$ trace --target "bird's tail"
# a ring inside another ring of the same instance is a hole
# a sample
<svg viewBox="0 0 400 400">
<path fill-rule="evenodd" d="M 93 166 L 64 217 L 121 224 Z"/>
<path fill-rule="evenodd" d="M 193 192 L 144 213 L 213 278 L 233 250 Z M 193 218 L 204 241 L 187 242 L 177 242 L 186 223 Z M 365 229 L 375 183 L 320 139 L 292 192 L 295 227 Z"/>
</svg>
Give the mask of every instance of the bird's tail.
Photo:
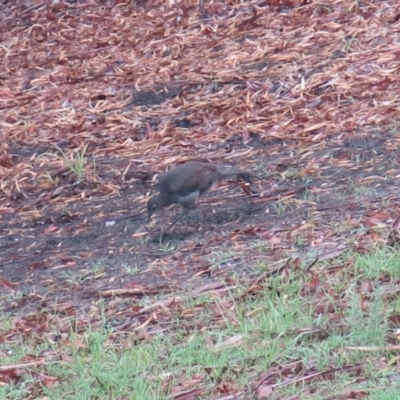
<svg viewBox="0 0 400 400">
<path fill-rule="evenodd" d="M 238 168 L 222 165 L 218 165 L 217 168 L 221 179 L 227 179 L 235 177 L 237 177 L 249 183 L 253 183 L 253 182 L 252 178 L 256 178 L 257 176 L 256 174 L 250 171 L 242 170 Z"/>
</svg>

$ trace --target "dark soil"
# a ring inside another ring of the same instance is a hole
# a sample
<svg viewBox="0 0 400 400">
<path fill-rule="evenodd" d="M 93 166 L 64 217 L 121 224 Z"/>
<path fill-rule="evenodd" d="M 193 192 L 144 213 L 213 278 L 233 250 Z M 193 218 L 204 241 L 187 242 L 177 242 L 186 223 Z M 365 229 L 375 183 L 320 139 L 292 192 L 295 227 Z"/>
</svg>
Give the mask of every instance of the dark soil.
<svg viewBox="0 0 400 400">
<path fill-rule="evenodd" d="M 34 190 L 26 197 L 15 199 L 13 204 L 16 209 L 29 210 L 33 202 L 37 216 L 28 220 L 17 214 L 4 214 L 0 226 L 1 269 L 3 278 L 17 285 L 20 292 L 24 294 L 19 301 L 2 304 L 7 311 L 20 311 L 22 306 L 42 306 L 44 301 L 77 299 L 90 301 L 105 289 L 120 289 L 139 285 L 143 287 L 143 294 L 156 290 L 164 291 L 198 285 L 199 281 L 219 279 L 234 272 L 249 273 L 258 258 L 263 257 L 271 260 L 313 249 L 320 254 L 345 246 L 352 246 L 362 230 L 363 218 L 376 211 L 388 212 L 388 217 L 399 210 L 399 191 L 395 179 L 400 173 L 396 152 L 389 153 L 385 148 L 392 139 L 392 135 L 372 132 L 346 141 L 333 141 L 313 150 L 312 156 L 303 158 L 302 162 L 290 165 L 283 149 L 282 156 L 259 158 L 251 165 L 256 169 L 259 165 L 266 166 L 258 171 L 262 178 L 251 186 L 258 192 L 250 196 L 241 190 L 239 182 L 221 183 L 198 203 L 198 208 L 190 213 L 187 230 L 183 224 L 178 224 L 166 236 L 162 244 L 152 240 L 180 209 L 176 205 L 158 215 L 148 224 L 145 206 L 146 195 L 154 189 L 149 174 L 145 179 L 137 172 L 124 183 L 120 192 L 116 195 L 79 198 L 85 190 L 103 184 L 83 181 L 77 185 L 66 184 L 63 195 L 71 200 L 63 207 L 46 205 L 35 201 L 38 195 Z M 210 261 L 213 255 L 233 250 L 237 253 L 234 263 L 225 262 L 217 272 L 206 269 L 216 266 Z M 267 254 L 254 248 L 250 255 L 247 250 L 255 243 L 266 242 L 274 236 L 280 237 L 280 245 L 274 245 Z M 311 163 L 321 159 L 320 169 L 303 177 L 301 172 Z M 301 232 L 302 243 L 297 243 L 293 232 L 306 223 L 313 226 Z M 22 163 L 33 153 L 25 150 L 18 153 L 15 148 L 14 155 Z M 320 243 L 312 243 L 317 237 L 324 238 Z M 255 146 L 259 156 L 264 152 Z M 103 183 L 113 184 L 112 179 Z"/>
</svg>

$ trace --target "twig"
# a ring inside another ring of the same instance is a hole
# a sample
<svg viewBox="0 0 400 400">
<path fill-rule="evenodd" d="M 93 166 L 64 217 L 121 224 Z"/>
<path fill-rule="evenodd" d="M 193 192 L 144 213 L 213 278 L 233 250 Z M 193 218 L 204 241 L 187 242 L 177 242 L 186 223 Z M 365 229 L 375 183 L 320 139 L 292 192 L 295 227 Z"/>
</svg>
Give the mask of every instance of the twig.
<svg viewBox="0 0 400 400">
<path fill-rule="evenodd" d="M 39 366 L 45 364 L 45 365 L 61 363 L 63 361 L 52 361 L 38 360 L 40 361 L 31 362 L 27 363 L 10 365 L 4 366 L 0 366 L 0 372 L 4 372 L 16 369 L 26 368 L 34 366 Z"/>
</svg>

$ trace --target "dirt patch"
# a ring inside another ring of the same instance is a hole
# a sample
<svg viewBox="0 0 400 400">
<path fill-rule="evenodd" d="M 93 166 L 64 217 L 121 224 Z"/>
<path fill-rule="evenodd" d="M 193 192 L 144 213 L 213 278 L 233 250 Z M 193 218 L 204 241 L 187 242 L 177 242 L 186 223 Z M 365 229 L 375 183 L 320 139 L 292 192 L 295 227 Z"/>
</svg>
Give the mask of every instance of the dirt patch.
<svg viewBox="0 0 400 400">
<path fill-rule="evenodd" d="M 297 254 L 313 249 L 320 253 L 351 244 L 363 228 L 363 218 L 387 204 L 386 210 L 398 210 L 399 206 L 395 177 L 400 173 L 399 165 L 383 149 L 385 145 L 381 133 L 371 133 L 368 139 L 348 142 L 342 146 L 325 146 L 320 152 L 315 150 L 299 164 L 282 167 L 278 156 L 274 161 L 276 168 L 252 185 L 258 190 L 255 196 L 246 195 L 236 182 L 221 183 L 199 202 L 197 209 L 190 212 L 187 229 L 180 223 L 168 234 L 162 245 L 151 239 L 180 211 L 177 205 L 161 212 L 149 224 L 144 206 L 147 194 L 156 188 L 150 178 L 142 179 L 138 177 L 124 183 L 117 195 L 97 196 L 87 199 L 81 197 L 87 188 L 100 187 L 88 181 L 64 190 L 69 203 L 57 202 L 53 205 L 31 207 L 27 199 L 15 199 L 12 206 L 25 211 L 18 216 L 12 213 L 3 215 L 0 241 L 2 273 L 3 278 L 18 285 L 18 290 L 26 294 L 21 302 L 2 304 L 9 310 L 20 310 L 22 305 L 43 304 L 37 302 L 38 298 L 78 299 L 82 305 L 104 289 L 128 287 L 133 284 L 149 288 L 156 287 L 162 290 L 196 285 L 198 271 L 211 263 L 212 255 L 235 249 L 237 253 L 234 263 L 220 271 L 217 279 L 237 271 L 245 259 L 247 268 L 266 255 L 255 251 L 247 255 L 246 248 L 262 241 L 269 245 L 270 259 Z M 312 175 L 304 176 L 302 172 L 314 159 L 324 159 L 324 165 Z M 201 282 L 215 279 L 209 274 L 200 274 Z M 261 164 L 271 163 L 271 157 L 257 160 Z M 320 244 L 312 243 L 318 238 L 325 238 Z"/>
</svg>

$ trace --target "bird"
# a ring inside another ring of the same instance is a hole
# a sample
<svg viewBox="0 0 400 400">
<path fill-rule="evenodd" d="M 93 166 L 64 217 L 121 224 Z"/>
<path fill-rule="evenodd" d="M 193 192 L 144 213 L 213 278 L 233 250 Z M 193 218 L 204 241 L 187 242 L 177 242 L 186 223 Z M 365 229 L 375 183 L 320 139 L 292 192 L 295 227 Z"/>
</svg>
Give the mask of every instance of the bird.
<svg viewBox="0 0 400 400">
<path fill-rule="evenodd" d="M 234 177 L 238 177 L 252 184 L 252 177 L 257 176 L 249 171 L 242 170 L 238 168 L 198 161 L 192 161 L 177 166 L 160 176 L 159 181 L 159 193 L 150 198 L 147 205 L 148 215 L 149 220 L 153 214 L 167 206 L 174 204 L 180 204 L 182 208 L 182 213 L 176 217 L 166 230 L 160 234 L 160 240 L 179 220 L 188 215 L 189 211 L 195 207 L 196 200 L 210 189 L 214 183 L 220 180 Z"/>
</svg>

